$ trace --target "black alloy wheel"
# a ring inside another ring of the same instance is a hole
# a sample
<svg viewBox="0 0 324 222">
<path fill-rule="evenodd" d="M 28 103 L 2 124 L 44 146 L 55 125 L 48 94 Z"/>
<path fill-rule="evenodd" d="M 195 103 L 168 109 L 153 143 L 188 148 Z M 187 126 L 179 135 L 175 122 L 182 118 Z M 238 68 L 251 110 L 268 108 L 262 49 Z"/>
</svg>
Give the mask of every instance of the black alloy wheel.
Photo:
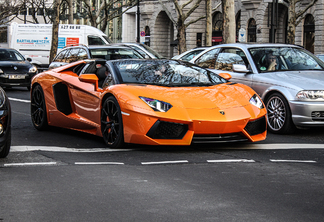
<svg viewBox="0 0 324 222">
<path fill-rule="evenodd" d="M 274 93 L 268 98 L 266 103 L 267 115 L 268 128 L 270 132 L 274 133 L 283 134 L 288 134 L 294 132 L 295 128 L 294 123 L 293 125 L 292 117 L 289 105 L 285 98 L 280 94 L 278 93 Z"/>
<path fill-rule="evenodd" d="M 34 126 L 37 130 L 45 130 L 48 126 L 47 118 L 46 107 L 44 96 L 44 94 L 41 86 L 40 85 L 36 85 L 32 90 L 31 101 L 31 114 L 32 122 Z"/>
<path fill-rule="evenodd" d="M 121 110 L 117 101 L 115 97 L 111 96 L 104 101 L 101 113 L 101 130 L 104 141 L 108 148 L 117 148 L 122 147 L 124 143 L 123 128 L 122 117 Z"/>
</svg>

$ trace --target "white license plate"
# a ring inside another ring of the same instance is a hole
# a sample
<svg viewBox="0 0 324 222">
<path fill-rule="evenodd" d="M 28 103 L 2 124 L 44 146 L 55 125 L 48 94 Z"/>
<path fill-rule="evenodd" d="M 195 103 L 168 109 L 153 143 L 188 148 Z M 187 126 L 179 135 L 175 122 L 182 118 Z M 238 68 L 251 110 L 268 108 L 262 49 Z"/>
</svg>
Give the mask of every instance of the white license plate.
<svg viewBox="0 0 324 222">
<path fill-rule="evenodd" d="M 9 79 L 25 79 L 25 76 L 23 75 L 9 75 Z"/>
</svg>

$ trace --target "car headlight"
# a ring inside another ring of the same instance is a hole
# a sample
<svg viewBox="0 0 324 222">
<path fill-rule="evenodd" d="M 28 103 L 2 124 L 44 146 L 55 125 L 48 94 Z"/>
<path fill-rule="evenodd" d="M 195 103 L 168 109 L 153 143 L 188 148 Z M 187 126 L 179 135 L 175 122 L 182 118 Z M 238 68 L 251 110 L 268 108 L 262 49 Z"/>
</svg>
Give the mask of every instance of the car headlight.
<svg viewBox="0 0 324 222">
<path fill-rule="evenodd" d="M 154 99 L 143 97 L 138 97 L 142 100 L 155 111 L 162 112 L 167 112 L 172 106 L 171 104 L 161 101 Z"/>
<path fill-rule="evenodd" d="M 0 73 L 5 73 L 1 70 L 3 69 L 0 69 Z"/>
<path fill-rule="evenodd" d="M 254 94 L 249 101 L 251 104 L 261 109 L 265 108 L 264 107 L 262 102 L 260 98 L 257 94 Z"/>
<path fill-rule="evenodd" d="M 29 70 L 28 72 L 30 73 L 34 73 L 37 72 L 37 67 L 36 66 L 32 66 Z"/>
<path fill-rule="evenodd" d="M 3 108 L 4 105 L 6 100 L 5 95 L 5 93 L 3 89 L 1 87 L 0 90 L 0 108 Z"/>
<path fill-rule="evenodd" d="M 324 90 L 302 90 L 304 91 L 299 91 L 296 96 L 297 99 L 302 99 L 300 100 L 307 99 L 313 99 L 311 100 L 320 99 L 324 99 Z"/>
</svg>

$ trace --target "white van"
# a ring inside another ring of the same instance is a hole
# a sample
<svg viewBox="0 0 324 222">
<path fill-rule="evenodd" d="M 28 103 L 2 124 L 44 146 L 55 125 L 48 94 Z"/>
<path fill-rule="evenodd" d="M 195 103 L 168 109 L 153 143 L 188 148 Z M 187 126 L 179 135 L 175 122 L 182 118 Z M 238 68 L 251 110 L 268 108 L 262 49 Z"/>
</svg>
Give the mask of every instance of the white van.
<svg viewBox="0 0 324 222">
<path fill-rule="evenodd" d="M 9 47 L 17 50 L 27 58 L 32 58 L 32 63 L 40 67 L 48 67 L 49 63 L 50 63 L 49 58 L 51 46 L 52 34 L 52 24 L 22 24 L 12 23 L 8 31 Z M 76 45 L 80 44 L 87 45 L 101 45 L 110 44 L 111 42 L 106 35 L 100 30 L 94 27 L 85 25 L 67 24 L 59 24 L 58 48 L 58 52 L 66 46 L 71 45 Z"/>
</svg>

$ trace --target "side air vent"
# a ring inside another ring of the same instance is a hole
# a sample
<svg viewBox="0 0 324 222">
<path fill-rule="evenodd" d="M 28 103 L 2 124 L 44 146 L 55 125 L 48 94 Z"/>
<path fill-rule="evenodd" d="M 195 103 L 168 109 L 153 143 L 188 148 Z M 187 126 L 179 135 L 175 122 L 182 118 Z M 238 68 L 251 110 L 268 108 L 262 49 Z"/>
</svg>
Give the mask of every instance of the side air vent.
<svg viewBox="0 0 324 222">
<path fill-rule="evenodd" d="M 53 88 L 55 100 L 56 106 L 59 111 L 66 115 L 68 115 L 72 113 L 72 109 L 69 95 L 68 88 L 65 84 L 61 83 L 56 83 L 58 84 L 53 85 Z"/>
</svg>

